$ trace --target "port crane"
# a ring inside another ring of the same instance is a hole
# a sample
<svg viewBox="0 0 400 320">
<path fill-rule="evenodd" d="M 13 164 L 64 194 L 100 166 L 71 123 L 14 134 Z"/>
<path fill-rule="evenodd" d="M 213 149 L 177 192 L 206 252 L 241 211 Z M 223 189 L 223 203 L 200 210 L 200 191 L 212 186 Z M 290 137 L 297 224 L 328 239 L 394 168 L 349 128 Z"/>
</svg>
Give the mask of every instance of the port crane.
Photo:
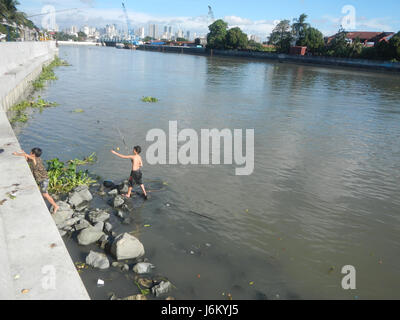
<svg viewBox="0 0 400 320">
<path fill-rule="evenodd" d="M 131 28 L 128 15 L 124 2 L 122 2 L 122 6 L 126 22 L 127 28 L 127 37 L 128 39 L 126 40 L 131 40 Z"/>
</svg>

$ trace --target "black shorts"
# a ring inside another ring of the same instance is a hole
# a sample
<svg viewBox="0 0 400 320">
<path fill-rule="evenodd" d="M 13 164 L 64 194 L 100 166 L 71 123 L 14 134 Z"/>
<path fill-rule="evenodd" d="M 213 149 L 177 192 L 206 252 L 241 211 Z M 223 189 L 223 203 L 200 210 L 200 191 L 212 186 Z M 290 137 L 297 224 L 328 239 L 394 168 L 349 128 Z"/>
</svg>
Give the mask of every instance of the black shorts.
<svg viewBox="0 0 400 320">
<path fill-rule="evenodd" d="M 134 185 L 135 184 L 141 185 L 143 184 L 142 179 L 142 172 L 139 170 L 135 171 L 131 171 L 131 174 L 129 180 L 129 184 L 132 188 Z"/>
</svg>

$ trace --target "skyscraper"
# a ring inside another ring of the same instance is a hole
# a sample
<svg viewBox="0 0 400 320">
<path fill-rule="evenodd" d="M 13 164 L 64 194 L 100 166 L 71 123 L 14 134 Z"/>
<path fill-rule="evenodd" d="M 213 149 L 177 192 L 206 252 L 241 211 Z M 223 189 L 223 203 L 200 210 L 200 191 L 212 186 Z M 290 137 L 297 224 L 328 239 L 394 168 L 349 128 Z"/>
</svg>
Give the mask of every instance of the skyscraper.
<svg viewBox="0 0 400 320">
<path fill-rule="evenodd" d="M 158 26 L 154 24 L 150 24 L 149 27 L 149 36 L 155 39 L 159 38 L 158 37 Z"/>
</svg>

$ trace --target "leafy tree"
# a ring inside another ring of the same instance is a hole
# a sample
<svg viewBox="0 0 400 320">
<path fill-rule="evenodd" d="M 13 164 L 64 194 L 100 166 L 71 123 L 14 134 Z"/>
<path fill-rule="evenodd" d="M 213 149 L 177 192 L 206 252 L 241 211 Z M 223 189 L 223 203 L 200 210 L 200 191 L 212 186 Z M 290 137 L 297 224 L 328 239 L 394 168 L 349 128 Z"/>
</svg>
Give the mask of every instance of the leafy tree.
<svg viewBox="0 0 400 320">
<path fill-rule="evenodd" d="M 226 35 L 225 44 L 225 48 L 228 49 L 246 49 L 248 44 L 248 39 L 247 34 L 244 33 L 240 28 L 236 27 L 235 28 L 229 29 Z"/>
<path fill-rule="evenodd" d="M 87 38 L 87 36 L 84 32 L 80 31 L 78 33 L 78 41 L 85 41 Z"/>
<path fill-rule="evenodd" d="M 143 40 L 143 42 L 148 42 L 152 40 L 156 40 L 155 39 L 149 36 L 146 36 Z"/>
<path fill-rule="evenodd" d="M 300 40 L 298 40 L 297 45 L 302 46 L 306 46 L 308 51 L 314 54 L 322 52 L 325 45 L 324 37 L 322 33 L 317 29 L 312 27 L 308 27 L 305 31 L 304 33 L 304 37 Z"/>
<path fill-rule="evenodd" d="M 395 60 L 400 61 L 400 32 L 399 32 L 393 36 L 389 41 L 389 50 L 391 51 L 392 59 L 397 59 Z"/>
<path fill-rule="evenodd" d="M 339 57 L 348 57 L 349 51 L 349 43 L 347 37 L 347 32 L 342 28 L 340 28 L 338 32 L 328 45 L 327 48 L 327 55 Z"/>
<path fill-rule="evenodd" d="M 185 38 L 179 37 L 175 40 L 180 42 L 184 41 L 187 41 Z"/>
<path fill-rule="evenodd" d="M 195 45 L 201 45 L 201 39 L 200 38 L 196 38 L 194 41 Z"/>
<path fill-rule="evenodd" d="M 293 23 L 292 25 L 292 29 L 293 35 L 296 41 L 296 45 L 300 46 L 302 45 L 301 43 L 305 41 L 307 29 L 311 26 L 309 24 L 305 22 L 308 16 L 305 13 L 301 14 L 299 18 L 295 18 Z"/>
<path fill-rule="evenodd" d="M 225 40 L 227 33 L 228 24 L 224 21 L 220 19 L 219 19 L 209 26 L 210 31 L 207 36 L 207 48 L 214 49 L 224 49 L 225 47 Z"/>
<path fill-rule="evenodd" d="M 252 50 L 253 51 L 264 51 L 264 48 L 262 44 L 257 42 L 253 40 L 249 40 L 251 41 L 248 41 L 248 49 Z"/>
<path fill-rule="evenodd" d="M 288 20 L 283 20 L 278 23 L 278 24 L 273 30 L 269 38 L 268 44 L 273 45 L 276 47 L 278 52 L 283 53 L 289 53 L 290 47 L 293 40 L 293 36 L 291 30 L 290 21 Z"/>
</svg>

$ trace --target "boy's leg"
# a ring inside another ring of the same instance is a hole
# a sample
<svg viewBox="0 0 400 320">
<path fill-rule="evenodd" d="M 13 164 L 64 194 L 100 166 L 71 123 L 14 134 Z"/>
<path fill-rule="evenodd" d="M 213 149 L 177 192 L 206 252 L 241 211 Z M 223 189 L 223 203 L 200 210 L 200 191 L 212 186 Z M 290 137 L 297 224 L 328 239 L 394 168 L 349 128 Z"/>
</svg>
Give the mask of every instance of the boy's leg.
<svg viewBox="0 0 400 320">
<path fill-rule="evenodd" d="M 125 197 L 130 198 L 131 194 L 133 188 L 130 186 L 129 186 L 127 194 L 125 194 Z"/>
<path fill-rule="evenodd" d="M 54 214 L 58 211 L 59 207 L 55 202 L 53 198 L 47 193 L 42 193 L 43 197 L 49 201 L 49 203 L 53 206 L 53 210 L 52 214 Z"/>
<path fill-rule="evenodd" d="M 140 186 L 143 192 L 145 199 L 147 199 L 147 195 L 144 185 L 145 184 L 141 184 Z"/>
</svg>

